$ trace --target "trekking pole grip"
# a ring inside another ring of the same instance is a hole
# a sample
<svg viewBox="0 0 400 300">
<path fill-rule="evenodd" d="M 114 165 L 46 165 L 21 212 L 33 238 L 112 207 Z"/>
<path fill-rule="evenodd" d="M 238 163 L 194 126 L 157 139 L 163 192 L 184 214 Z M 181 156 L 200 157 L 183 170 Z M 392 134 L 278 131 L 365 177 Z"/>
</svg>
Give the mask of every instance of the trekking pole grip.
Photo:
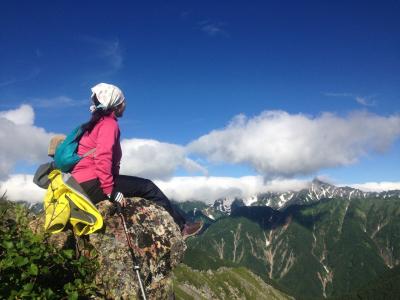
<svg viewBox="0 0 400 300">
<path fill-rule="evenodd" d="M 122 208 L 120 203 L 118 202 L 116 202 L 117 213 L 120 215 L 122 214 Z"/>
</svg>

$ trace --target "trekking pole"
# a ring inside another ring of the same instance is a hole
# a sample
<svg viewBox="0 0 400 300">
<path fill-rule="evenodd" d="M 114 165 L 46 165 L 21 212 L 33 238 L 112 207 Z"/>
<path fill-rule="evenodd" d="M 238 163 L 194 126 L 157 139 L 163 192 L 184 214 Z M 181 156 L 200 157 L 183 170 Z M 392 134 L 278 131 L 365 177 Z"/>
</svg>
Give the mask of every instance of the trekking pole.
<svg viewBox="0 0 400 300">
<path fill-rule="evenodd" d="M 137 276 L 140 288 L 142 294 L 143 300 L 147 300 L 143 284 L 140 275 L 140 270 L 139 261 L 136 256 L 134 252 L 134 247 L 130 238 L 125 220 L 120 203 L 117 203 L 117 211 L 121 218 L 123 226 L 127 241 L 128 245 L 133 261 L 134 265 L 133 268 Z"/>
</svg>

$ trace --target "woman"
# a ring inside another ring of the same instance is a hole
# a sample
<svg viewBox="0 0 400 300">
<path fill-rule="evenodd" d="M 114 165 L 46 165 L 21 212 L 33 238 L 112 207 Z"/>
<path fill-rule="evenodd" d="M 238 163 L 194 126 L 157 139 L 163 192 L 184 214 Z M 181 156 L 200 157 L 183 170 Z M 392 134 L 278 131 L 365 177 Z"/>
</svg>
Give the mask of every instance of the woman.
<svg viewBox="0 0 400 300">
<path fill-rule="evenodd" d="M 119 175 L 120 162 L 122 155 L 120 143 L 120 132 L 118 124 L 118 118 L 122 117 L 126 107 L 125 97 L 120 89 L 112 84 L 100 83 L 93 87 L 91 99 L 93 104 L 90 108 L 92 115 L 90 121 L 84 125 L 84 134 L 79 142 L 78 151 L 78 155 L 82 156 L 91 150 L 95 149 L 93 153 L 81 159 L 75 166 L 71 172 L 74 178 L 78 181 L 94 204 L 107 198 L 118 203 L 122 206 L 126 206 L 126 201 L 125 197 L 142 197 L 154 202 L 163 207 L 169 212 L 182 231 L 184 238 L 198 233 L 202 227 L 202 223 L 187 224 L 181 214 L 172 207 L 170 201 L 156 185 L 150 180 L 133 176 Z"/>
</svg>

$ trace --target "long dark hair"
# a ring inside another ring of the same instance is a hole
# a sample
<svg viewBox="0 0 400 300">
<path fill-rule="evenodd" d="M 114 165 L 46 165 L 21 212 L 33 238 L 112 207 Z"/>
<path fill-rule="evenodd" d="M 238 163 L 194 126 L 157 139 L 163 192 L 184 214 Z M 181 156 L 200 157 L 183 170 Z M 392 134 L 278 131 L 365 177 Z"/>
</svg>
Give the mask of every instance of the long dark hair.
<svg viewBox="0 0 400 300">
<path fill-rule="evenodd" d="M 90 133 L 98 122 L 102 117 L 107 116 L 111 114 L 113 110 L 112 109 L 106 110 L 104 110 L 100 108 L 101 109 L 97 109 L 93 112 L 92 113 L 91 119 L 86 123 L 82 125 L 83 132 L 89 131 L 88 132 Z M 96 95 L 92 95 L 92 100 L 95 106 L 97 107 L 100 103 L 97 98 Z"/>
</svg>

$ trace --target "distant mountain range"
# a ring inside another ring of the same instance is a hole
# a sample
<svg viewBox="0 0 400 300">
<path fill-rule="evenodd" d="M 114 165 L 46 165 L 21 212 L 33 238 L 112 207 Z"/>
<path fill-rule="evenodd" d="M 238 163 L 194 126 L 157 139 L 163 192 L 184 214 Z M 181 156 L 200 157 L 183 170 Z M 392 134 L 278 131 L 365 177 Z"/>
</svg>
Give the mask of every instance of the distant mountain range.
<svg viewBox="0 0 400 300">
<path fill-rule="evenodd" d="M 184 262 L 192 268 L 200 270 L 217 269 L 221 267 L 245 267 L 258 275 L 267 282 L 271 280 L 286 288 L 295 299 L 316 299 L 341 297 L 355 293 L 367 285 L 373 285 L 375 280 L 378 285 L 379 277 L 400 265 L 400 191 L 369 193 L 347 187 L 337 187 L 314 179 L 308 188 L 298 192 L 268 193 L 255 196 L 250 199 L 218 199 L 211 206 L 198 202 L 187 202 L 178 204 L 190 219 L 203 219 L 207 224 L 205 231 L 199 236 L 189 240 Z M 393 295 L 393 289 L 387 288 L 386 294 Z M 379 290 L 373 289 L 371 293 L 378 296 Z"/>
<path fill-rule="evenodd" d="M 355 199 L 378 198 L 383 199 L 396 198 L 400 197 L 400 190 L 396 190 L 380 192 L 367 192 L 357 189 L 349 187 L 338 187 L 322 181 L 318 179 L 314 179 L 310 184 L 308 188 L 296 192 L 294 191 L 289 191 L 280 193 L 276 192 L 268 192 L 255 195 L 245 198 L 222 198 L 215 200 L 213 204 L 207 206 L 202 203 L 196 202 L 191 203 L 197 203 L 198 207 L 192 207 L 194 214 L 200 210 L 207 217 L 213 220 L 215 220 L 222 216 L 230 215 L 235 208 L 243 206 L 267 206 L 281 211 L 292 205 L 303 205 L 315 203 L 323 199 L 344 199 L 348 200 Z"/>
<path fill-rule="evenodd" d="M 257 200 L 251 203 L 252 206 L 264 205 L 281 210 L 291 205 L 299 205 L 315 203 L 323 199 L 332 198 L 352 200 L 353 199 L 380 198 L 384 199 L 387 198 L 393 198 L 400 197 L 400 190 L 380 192 L 366 192 L 350 187 L 338 187 L 321 181 L 315 178 L 311 183 L 308 189 L 304 189 L 298 192 L 272 193 L 266 193 L 258 195 Z"/>
</svg>

